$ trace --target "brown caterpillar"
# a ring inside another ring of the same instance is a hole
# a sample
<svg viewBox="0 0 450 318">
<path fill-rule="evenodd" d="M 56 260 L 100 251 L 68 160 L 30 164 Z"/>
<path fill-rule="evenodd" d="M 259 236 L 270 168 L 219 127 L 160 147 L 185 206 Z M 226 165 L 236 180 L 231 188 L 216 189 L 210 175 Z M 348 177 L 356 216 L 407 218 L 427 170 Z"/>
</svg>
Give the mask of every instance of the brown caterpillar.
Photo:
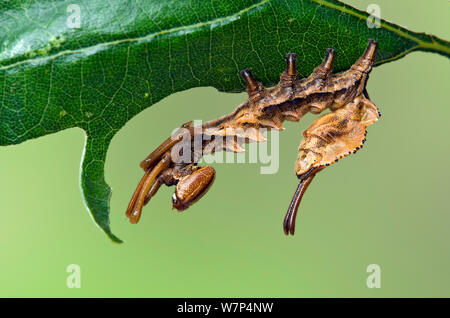
<svg viewBox="0 0 450 318">
<path fill-rule="evenodd" d="M 332 67 L 336 52 L 329 48 L 323 63 L 314 69 L 309 77 L 298 80 L 295 63 L 296 56 L 293 52 L 286 55 L 286 70 L 281 74 L 280 81 L 275 87 L 267 89 L 255 79 L 249 69 L 243 70 L 241 74 L 247 83 L 248 100 L 230 114 L 208 122 L 199 127 L 193 127 L 190 122 L 185 124 L 145 159 L 140 163 L 145 172 L 129 204 L 126 213 L 132 223 L 138 223 L 144 205 L 154 196 L 161 185 L 177 185 L 173 198 L 173 207 L 179 211 L 183 211 L 198 200 L 208 191 L 215 179 L 215 169 L 209 166 L 201 168 L 196 164 L 203 155 L 222 150 L 236 152 L 246 151 L 241 147 L 243 143 L 265 141 L 264 136 L 260 133 L 259 128 L 282 130 L 284 121 L 298 121 L 308 112 L 318 114 L 328 108 L 330 112 L 317 118 L 309 128 L 303 131 L 303 139 L 299 148 L 299 153 L 295 166 L 295 172 L 300 181 L 283 222 L 283 228 L 286 235 L 294 234 L 296 214 L 303 194 L 317 173 L 331 164 L 363 147 L 366 137 L 366 127 L 375 122 L 381 115 L 376 107 L 370 100 L 366 90 L 367 81 L 374 62 L 377 44 L 374 40 L 369 39 L 368 47 L 364 53 L 349 70 L 338 74 L 332 74 Z M 184 161 L 177 160 L 182 156 L 186 157 Z M 227 137 L 227 142 L 223 144 L 223 137 Z"/>
</svg>

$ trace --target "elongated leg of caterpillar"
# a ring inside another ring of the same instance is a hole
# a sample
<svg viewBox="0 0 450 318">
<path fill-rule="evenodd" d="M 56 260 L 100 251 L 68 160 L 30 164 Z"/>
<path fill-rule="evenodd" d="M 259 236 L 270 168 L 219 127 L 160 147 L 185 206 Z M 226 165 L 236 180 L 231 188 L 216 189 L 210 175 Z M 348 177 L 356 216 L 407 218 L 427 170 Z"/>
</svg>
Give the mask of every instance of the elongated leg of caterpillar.
<svg viewBox="0 0 450 318">
<path fill-rule="evenodd" d="M 292 199 L 285 217 L 283 224 L 284 233 L 287 235 L 294 235 L 295 231 L 295 223 L 298 210 L 301 200 L 305 192 L 315 176 L 317 172 L 323 169 L 323 166 L 318 168 L 312 168 L 306 175 L 303 179 L 301 179 Z"/>
<path fill-rule="evenodd" d="M 140 163 L 140 167 L 145 170 L 149 169 L 156 164 L 156 163 L 162 156 L 165 153 L 175 145 L 183 139 L 183 135 L 179 135 L 181 136 L 172 137 L 172 136 L 167 139 L 157 148 Z M 174 135 L 176 135 L 182 132 L 182 128 L 183 129 L 189 128 L 193 121 L 189 121 L 181 126 L 179 130 L 176 131 Z"/>
<path fill-rule="evenodd" d="M 149 170 L 148 170 L 141 179 L 130 201 L 126 211 L 126 216 L 129 217 L 130 217 L 132 211 L 136 203 L 138 197 L 141 191 L 143 185 L 145 181 L 148 177 L 151 171 Z"/>
<path fill-rule="evenodd" d="M 135 200 L 135 205 L 130 209 L 131 213 L 127 211 L 127 215 L 129 215 L 130 222 L 134 224 L 138 222 L 140 218 L 141 214 L 146 198 L 154 183 L 159 181 L 156 180 L 159 175 L 163 170 L 169 166 L 171 160 L 170 153 L 168 152 L 164 154 L 162 158 L 148 174 L 146 173 L 143 178 L 142 184 L 139 190 L 139 184 L 137 191 L 140 190 Z M 129 208 L 131 204 L 130 201 Z"/>
<path fill-rule="evenodd" d="M 144 202 L 144 206 L 147 205 L 150 200 L 157 192 L 162 184 L 157 178 L 153 184 L 152 185 L 148 193 L 145 198 Z"/>
</svg>

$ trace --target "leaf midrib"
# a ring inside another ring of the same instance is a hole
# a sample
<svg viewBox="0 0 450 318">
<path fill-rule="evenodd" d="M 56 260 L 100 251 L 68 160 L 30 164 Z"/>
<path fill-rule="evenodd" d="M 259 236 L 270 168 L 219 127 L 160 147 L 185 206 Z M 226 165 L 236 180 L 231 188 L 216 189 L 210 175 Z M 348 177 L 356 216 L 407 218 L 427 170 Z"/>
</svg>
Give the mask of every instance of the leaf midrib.
<svg viewBox="0 0 450 318">
<path fill-rule="evenodd" d="M 95 51 L 106 47 L 118 45 L 126 43 L 131 43 L 143 41 L 147 41 L 153 38 L 160 36 L 167 35 L 187 30 L 193 30 L 218 23 L 228 22 L 232 22 L 234 18 L 238 17 L 254 9 L 264 5 L 271 0 L 263 0 L 239 11 L 231 15 L 184 26 L 179 26 L 171 29 L 163 30 L 140 37 L 123 39 L 107 42 L 99 43 L 95 45 L 74 50 L 66 50 L 47 56 L 35 57 L 17 62 L 7 65 L 0 66 L 0 71 L 6 70 L 25 64 L 34 62 L 35 63 L 39 63 L 55 59 L 62 56 L 89 52 L 91 50 Z"/>
<path fill-rule="evenodd" d="M 380 20 L 380 24 L 383 28 L 387 30 L 395 33 L 402 37 L 403 37 L 417 43 L 417 46 L 410 48 L 406 53 L 404 52 L 396 56 L 389 59 L 390 60 L 394 60 L 401 56 L 405 55 L 410 52 L 418 48 L 418 47 L 425 48 L 440 50 L 449 54 L 450 54 L 450 48 L 445 46 L 441 45 L 432 38 L 430 38 L 432 42 L 426 42 L 412 35 L 411 33 L 405 32 L 400 29 L 393 26 L 393 25 L 382 20 Z M 349 14 L 354 16 L 361 20 L 366 20 L 367 17 L 347 7 L 343 6 L 339 6 L 326 0 L 311 0 L 318 4 L 323 5 L 341 12 Z M 378 61 L 379 64 L 382 61 Z"/>
</svg>

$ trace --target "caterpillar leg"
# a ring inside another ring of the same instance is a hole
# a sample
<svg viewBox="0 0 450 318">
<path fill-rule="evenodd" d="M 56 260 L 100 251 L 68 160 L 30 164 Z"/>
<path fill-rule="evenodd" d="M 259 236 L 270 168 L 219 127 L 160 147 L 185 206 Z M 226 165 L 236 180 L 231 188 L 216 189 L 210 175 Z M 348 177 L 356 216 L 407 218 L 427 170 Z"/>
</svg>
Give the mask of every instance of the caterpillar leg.
<svg viewBox="0 0 450 318">
<path fill-rule="evenodd" d="M 176 144 L 182 140 L 183 136 L 181 133 L 184 129 L 186 129 L 190 127 L 193 121 L 189 121 L 181 126 L 180 129 L 167 139 L 145 159 L 140 163 L 141 169 L 147 170 L 151 168 L 163 155 L 165 153 L 169 150 Z"/>
<path fill-rule="evenodd" d="M 177 185 L 172 199 L 173 207 L 179 211 L 183 211 L 203 197 L 213 183 L 215 178 L 215 169 L 209 166 L 200 167 L 195 163 L 194 156 L 189 156 L 189 162 L 178 162 L 176 159 L 178 150 L 172 154 L 173 147 L 182 141 L 185 136 L 183 129 L 188 129 L 188 141 L 182 144 L 190 150 L 193 145 L 192 140 L 194 130 L 190 128 L 191 122 L 182 125 L 179 130 L 166 140 L 141 162 L 141 167 L 144 169 L 145 173 L 138 185 L 130 201 L 126 211 L 126 215 L 133 224 L 137 223 L 140 219 L 142 213 L 142 209 L 158 191 L 162 184 L 169 186 Z"/>
<path fill-rule="evenodd" d="M 126 210 L 126 215 L 129 219 L 131 223 L 137 223 L 141 217 L 142 209 L 156 193 L 160 187 L 162 183 L 161 177 L 172 163 L 170 151 L 172 147 L 183 139 L 182 133 L 184 129 L 190 128 L 192 122 L 190 121 L 181 126 L 180 129 L 167 139 L 139 164 L 143 168 L 145 172 L 136 189 L 132 197 Z"/>
<path fill-rule="evenodd" d="M 140 218 L 142 211 L 143 206 L 147 203 L 149 199 L 148 196 L 150 191 L 153 191 L 150 197 L 155 194 L 159 187 L 159 182 L 157 179 L 161 172 L 166 169 L 169 165 L 171 161 L 171 157 L 169 152 L 166 152 L 161 158 L 161 159 L 152 169 L 147 171 L 141 180 L 130 202 L 126 211 L 126 214 L 129 218 L 130 222 L 134 224 L 138 222 Z"/>
</svg>

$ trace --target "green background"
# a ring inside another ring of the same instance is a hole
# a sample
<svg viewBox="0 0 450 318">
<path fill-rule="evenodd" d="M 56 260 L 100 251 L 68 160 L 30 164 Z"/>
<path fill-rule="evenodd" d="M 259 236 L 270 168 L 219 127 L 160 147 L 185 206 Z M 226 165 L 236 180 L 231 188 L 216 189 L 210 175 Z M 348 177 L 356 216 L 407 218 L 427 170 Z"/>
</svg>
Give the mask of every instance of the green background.
<svg viewBox="0 0 450 318">
<path fill-rule="evenodd" d="M 123 245 L 114 244 L 93 224 L 83 204 L 79 189 L 79 168 L 84 139 L 82 130 L 73 129 L 13 146 L 0 148 L 0 296 L 57 297 L 387 297 L 450 296 L 450 237 L 449 178 L 450 132 L 448 128 L 450 63 L 444 57 L 428 53 L 413 53 L 400 60 L 374 69 L 368 87 L 371 98 L 384 114 L 379 122 L 369 128 L 368 140 L 363 150 L 321 172 L 311 186 L 302 203 L 294 237 L 286 237 L 282 231 L 282 220 L 297 183 L 293 170 L 302 131 L 312 122 L 314 116 L 308 116 L 299 123 L 286 123 L 286 131 L 280 133 L 280 170 L 274 175 L 260 175 L 260 164 L 214 164 L 217 174 L 215 184 L 204 198 L 181 215 L 171 209 L 172 188 L 163 188 L 145 209 L 139 225 L 130 224 L 123 213 L 142 173 L 138 163 L 170 134 L 173 128 L 190 119 L 209 120 L 230 112 L 246 98 L 246 94 L 224 94 L 209 88 L 198 88 L 172 95 L 132 119 L 114 138 L 106 161 L 106 179 L 113 189 L 111 204 L 111 230 L 125 240 Z M 448 1 L 378 1 L 382 17 L 415 31 L 425 31 L 446 39 L 450 39 L 450 10 Z M 368 289 L 366 267 L 373 263 L 381 265 L 381 289 Z M 81 289 L 69 289 L 66 285 L 68 264 L 78 264 L 81 268 Z M 344 1 L 364 10 L 372 1 Z"/>
</svg>

